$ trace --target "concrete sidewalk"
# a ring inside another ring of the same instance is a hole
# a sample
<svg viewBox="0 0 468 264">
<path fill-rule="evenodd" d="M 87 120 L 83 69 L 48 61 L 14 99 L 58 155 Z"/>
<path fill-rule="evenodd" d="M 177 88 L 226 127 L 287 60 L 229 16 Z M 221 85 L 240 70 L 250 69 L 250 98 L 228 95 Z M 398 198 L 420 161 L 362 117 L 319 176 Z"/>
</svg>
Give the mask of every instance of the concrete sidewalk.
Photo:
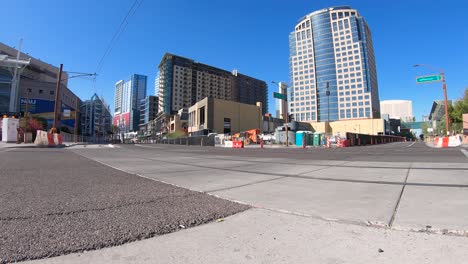
<svg viewBox="0 0 468 264">
<path fill-rule="evenodd" d="M 141 263 L 170 263 L 175 264 L 198 263 L 202 264 L 213 263 L 376 263 L 441 263 L 465 263 L 468 256 L 467 238 L 435 235 L 423 233 L 396 231 L 323 221 L 308 217 L 260 209 L 253 209 L 227 218 L 222 222 L 216 222 L 162 236 L 105 249 L 28 262 L 30 264 L 51 264 L 112 263 L 116 264 Z"/>
<path fill-rule="evenodd" d="M 171 153 L 163 150 L 164 146 L 151 146 L 143 148 L 110 150 L 103 149 L 90 151 L 76 149 L 77 153 L 116 168 L 145 177 L 194 190 L 208 193 L 224 198 L 245 203 L 256 207 L 297 213 L 324 219 L 360 224 L 383 226 L 401 230 L 425 231 L 430 225 L 430 232 L 439 233 L 468 234 L 468 202 L 464 197 L 468 196 L 468 163 L 385 162 L 281 159 L 275 158 L 231 157 L 214 156 L 204 151 L 202 156 L 190 155 L 189 151 L 197 151 L 197 149 L 185 149 Z M 409 151 L 404 146 L 402 151 Z"/>
</svg>

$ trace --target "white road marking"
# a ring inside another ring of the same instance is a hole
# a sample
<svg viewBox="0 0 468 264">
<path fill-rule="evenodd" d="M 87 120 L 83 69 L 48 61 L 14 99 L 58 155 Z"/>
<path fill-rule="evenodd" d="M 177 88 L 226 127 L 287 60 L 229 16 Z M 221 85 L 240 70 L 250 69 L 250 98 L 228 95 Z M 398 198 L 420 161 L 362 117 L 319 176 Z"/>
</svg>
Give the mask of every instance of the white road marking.
<svg viewBox="0 0 468 264">
<path fill-rule="evenodd" d="M 461 151 L 468 159 L 468 151 L 464 149 L 461 149 Z"/>
<path fill-rule="evenodd" d="M 407 148 L 411 147 L 418 142 L 416 142 L 416 141 L 410 144 L 411 145 L 406 146 Z"/>
</svg>

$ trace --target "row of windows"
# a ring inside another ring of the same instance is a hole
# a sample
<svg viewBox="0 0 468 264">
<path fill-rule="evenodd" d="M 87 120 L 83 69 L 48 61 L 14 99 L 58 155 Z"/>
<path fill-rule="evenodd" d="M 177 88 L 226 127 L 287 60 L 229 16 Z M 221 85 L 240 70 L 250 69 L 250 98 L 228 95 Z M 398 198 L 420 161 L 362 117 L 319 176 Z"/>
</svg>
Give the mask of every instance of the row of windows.
<svg viewBox="0 0 468 264">
<path fill-rule="evenodd" d="M 352 12 L 337 12 L 331 13 L 332 18 L 330 19 L 335 20 L 347 17 L 354 16 L 356 15 L 356 12 L 350 11 Z"/>
<path fill-rule="evenodd" d="M 340 104 L 340 108 L 347 108 L 359 106 L 364 106 L 364 102 L 362 101 L 359 102 L 345 103 Z M 367 104 L 365 105 L 369 105 L 371 104 Z"/>
<path fill-rule="evenodd" d="M 361 94 L 364 92 L 361 90 L 351 90 L 353 91 L 340 92 L 339 95 L 341 96 L 348 95 L 352 95 Z M 360 97 L 359 95 L 358 100 L 362 100 L 363 99 L 361 95 Z M 369 97 L 370 96 L 366 95 L 366 99 L 369 99 Z"/>
<path fill-rule="evenodd" d="M 343 102 L 347 102 L 356 101 L 356 96 L 352 97 L 341 97 L 339 101 L 341 102 L 339 103 Z M 369 101 L 365 101 L 365 103 L 364 103 L 366 106 L 371 104 L 370 103 Z"/>
<path fill-rule="evenodd" d="M 367 108 L 356 108 L 352 109 L 340 110 L 340 117 L 343 118 L 361 118 L 370 117 L 370 107 L 365 107 Z"/>
<path fill-rule="evenodd" d="M 307 20 L 306 21 L 302 23 L 302 24 L 297 27 L 296 26 L 296 30 L 299 30 L 307 28 L 310 26 L 310 22 L 311 21 Z"/>
<path fill-rule="evenodd" d="M 348 45 L 350 46 L 344 47 L 344 46 L 340 48 L 336 48 L 335 51 L 335 52 L 346 51 L 346 50 L 359 49 L 359 45 L 357 44 L 352 45 L 354 46 Z"/>
<path fill-rule="evenodd" d="M 314 112 L 308 112 L 304 113 L 299 113 L 295 114 L 295 120 L 298 121 L 302 121 L 315 120 L 316 118 L 316 113 Z"/>
</svg>

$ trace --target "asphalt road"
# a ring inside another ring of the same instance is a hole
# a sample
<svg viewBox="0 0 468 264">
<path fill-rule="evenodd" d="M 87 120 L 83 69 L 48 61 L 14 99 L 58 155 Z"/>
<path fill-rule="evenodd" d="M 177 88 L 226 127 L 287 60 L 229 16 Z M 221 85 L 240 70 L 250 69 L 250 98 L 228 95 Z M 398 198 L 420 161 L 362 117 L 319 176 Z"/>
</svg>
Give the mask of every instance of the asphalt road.
<svg viewBox="0 0 468 264">
<path fill-rule="evenodd" d="M 451 163 L 466 162 L 466 158 L 459 148 L 442 148 L 440 149 L 427 147 L 425 143 L 421 142 L 403 142 L 381 145 L 373 145 L 345 148 L 309 148 L 305 149 L 293 147 L 289 148 L 284 147 L 276 149 L 266 144 L 264 149 L 256 148 L 235 149 L 216 147 L 218 148 L 208 147 L 190 146 L 151 144 L 143 144 L 140 146 L 156 146 L 159 148 L 164 148 L 167 153 L 175 153 L 183 151 L 185 153 L 192 153 L 195 155 L 216 155 L 242 157 L 285 158 L 299 160 L 328 160 L 351 161 L 412 162 L 430 162 L 443 163 L 447 162 Z M 139 147 L 130 145 L 120 145 L 124 148 L 129 149 L 134 149 Z M 146 152 L 152 152 L 148 148 Z M 143 152 L 146 150 L 139 148 Z"/>
<path fill-rule="evenodd" d="M 194 226 L 246 210 L 248 206 L 220 199 L 216 197 L 151 180 L 108 167 L 64 149 L 50 149 L 19 148 L 0 151 L 0 263 L 42 258 L 112 246 L 159 235 Z"/>
</svg>

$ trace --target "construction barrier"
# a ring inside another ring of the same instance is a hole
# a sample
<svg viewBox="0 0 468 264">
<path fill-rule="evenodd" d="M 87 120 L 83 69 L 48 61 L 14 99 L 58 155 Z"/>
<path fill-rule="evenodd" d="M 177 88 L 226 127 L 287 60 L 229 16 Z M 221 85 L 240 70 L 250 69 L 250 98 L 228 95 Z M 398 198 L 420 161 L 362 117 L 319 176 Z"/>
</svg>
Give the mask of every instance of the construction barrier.
<svg viewBox="0 0 468 264">
<path fill-rule="evenodd" d="M 461 145 L 461 141 L 460 136 L 456 135 L 458 136 L 442 137 L 435 137 L 434 140 L 434 147 L 439 148 L 456 147 Z"/>
<path fill-rule="evenodd" d="M 331 147 L 331 142 L 330 137 L 327 136 L 326 139 L 326 147 L 329 148 Z"/>
<path fill-rule="evenodd" d="M 336 146 L 339 147 L 343 147 L 342 143 L 342 139 L 339 137 L 337 137 L 336 140 Z"/>
<path fill-rule="evenodd" d="M 451 147 L 456 147 L 461 145 L 462 144 L 462 140 L 460 136 L 458 135 L 454 136 L 450 136 L 449 139 L 448 146 Z"/>
<path fill-rule="evenodd" d="M 233 148 L 233 142 L 228 140 L 227 139 L 224 143 L 224 146 L 227 148 Z"/>
<path fill-rule="evenodd" d="M 232 141 L 232 148 L 244 148 L 244 142 L 242 141 Z"/>
<path fill-rule="evenodd" d="M 36 138 L 34 142 L 37 146 L 46 147 L 51 147 L 60 146 L 63 144 L 62 135 L 54 133 L 46 133 L 48 132 L 38 130 L 37 133 Z"/>
</svg>

